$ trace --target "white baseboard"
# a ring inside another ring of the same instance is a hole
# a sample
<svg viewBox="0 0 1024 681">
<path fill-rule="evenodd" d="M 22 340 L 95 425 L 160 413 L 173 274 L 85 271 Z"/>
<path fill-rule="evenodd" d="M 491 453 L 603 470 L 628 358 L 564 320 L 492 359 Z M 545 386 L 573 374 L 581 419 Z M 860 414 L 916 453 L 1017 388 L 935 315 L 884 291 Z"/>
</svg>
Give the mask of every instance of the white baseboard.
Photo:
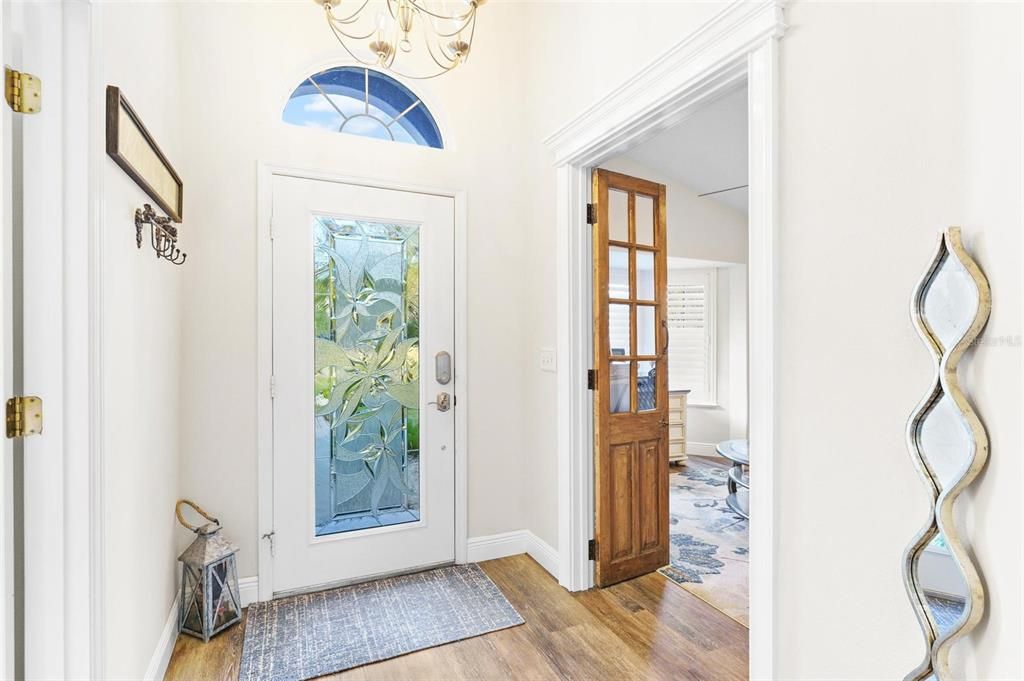
<svg viewBox="0 0 1024 681">
<path fill-rule="evenodd" d="M 686 441 L 686 451 L 687 455 L 700 456 L 719 456 L 716 448 L 718 443 L 705 443 Z"/>
<path fill-rule="evenodd" d="M 178 631 L 178 617 L 180 594 L 175 597 L 163 629 L 144 676 L 144 681 L 162 681 L 173 651 Z"/>
<path fill-rule="evenodd" d="M 526 531 L 527 539 L 526 553 L 536 560 L 549 574 L 557 580 L 557 573 L 559 566 L 559 559 L 558 552 L 547 543 L 531 532 Z"/>
<path fill-rule="evenodd" d="M 521 530 L 480 537 L 470 538 L 468 542 L 468 560 L 473 563 L 526 553 L 536 560 L 546 571 L 555 577 L 558 566 L 558 554 L 555 549 L 528 530 Z"/>
<path fill-rule="evenodd" d="M 144 681 L 162 681 L 172 654 L 178 633 L 178 620 L 180 604 L 180 592 L 175 598 L 161 634 L 144 676 Z M 251 603 L 258 600 L 258 577 L 239 578 L 239 595 L 242 607 L 246 607 Z"/>
<path fill-rule="evenodd" d="M 239 595 L 241 602 L 243 608 L 259 600 L 258 577 L 253 576 L 239 579 Z"/>
<path fill-rule="evenodd" d="M 478 562 L 526 553 L 526 536 L 529 531 L 521 530 L 492 535 L 472 538 L 467 541 L 467 557 L 469 562 Z"/>
</svg>

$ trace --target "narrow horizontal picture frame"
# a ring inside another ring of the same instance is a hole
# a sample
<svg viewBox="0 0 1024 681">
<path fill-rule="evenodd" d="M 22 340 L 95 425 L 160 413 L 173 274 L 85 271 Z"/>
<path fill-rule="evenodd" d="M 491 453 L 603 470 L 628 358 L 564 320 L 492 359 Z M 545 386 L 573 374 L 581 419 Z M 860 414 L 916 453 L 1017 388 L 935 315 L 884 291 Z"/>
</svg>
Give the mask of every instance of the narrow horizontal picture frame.
<svg viewBox="0 0 1024 681">
<path fill-rule="evenodd" d="M 106 103 L 106 152 L 124 171 L 174 222 L 181 223 L 183 208 L 183 183 L 173 167 L 118 87 L 108 84 Z"/>
</svg>

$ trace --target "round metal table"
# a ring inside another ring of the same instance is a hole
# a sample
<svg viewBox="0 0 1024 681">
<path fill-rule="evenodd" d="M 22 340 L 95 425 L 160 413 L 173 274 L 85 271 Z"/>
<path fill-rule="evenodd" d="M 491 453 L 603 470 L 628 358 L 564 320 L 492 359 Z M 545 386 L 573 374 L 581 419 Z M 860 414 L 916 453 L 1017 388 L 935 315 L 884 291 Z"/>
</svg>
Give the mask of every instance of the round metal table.
<svg viewBox="0 0 1024 681">
<path fill-rule="evenodd" d="M 744 439 L 734 439 L 721 442 L 716 447 L 717 453 L 733 463 L 728 474 L 727 488 L 728 492 L 726 502 L 730 509 L 744 518 L 749 518 L 749 472 L 744 468 L 749 466 L 748 440 Z M 741 488 L 745 493 L 740 494 Z"/>
</svg>

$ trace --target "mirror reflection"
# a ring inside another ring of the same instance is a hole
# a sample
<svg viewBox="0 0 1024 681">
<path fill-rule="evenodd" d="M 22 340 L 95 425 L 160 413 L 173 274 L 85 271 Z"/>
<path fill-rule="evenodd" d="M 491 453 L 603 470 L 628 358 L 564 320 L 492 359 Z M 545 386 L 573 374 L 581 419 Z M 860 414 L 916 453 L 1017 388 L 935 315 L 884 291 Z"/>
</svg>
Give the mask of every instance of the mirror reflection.
<svg viewBox="0 0 1024 681">
<path fill-rule="evenodd" d="M 969 591 L 968 585 L 950 552 L 944 536 L 940 532 L 923 552 L 918 563 L 918 581 L 927 598 L 927 605 L 940 636 L 955 628 L 964 610 Z"/>
<path fill-rule="evenodd" d="M 968 330 L 977 312 L 979 299 L 977 286 L 961 263 L 947 254 L 929 283 L 923 302 L 923 310 L 925 322 L 940 341 L 945 349 L 952 348 L 955 344 Z"/>
<path fill-rule="evenodd" d="M 918 436 L 922 453 L 940 483 L 940 490 L 945 490 L 962 475 L 964 469 L 974 457 L 974 443 L 966 421 L 950 397 L 943 395 L 924 419 L 918 429 Z"/>
</svg>

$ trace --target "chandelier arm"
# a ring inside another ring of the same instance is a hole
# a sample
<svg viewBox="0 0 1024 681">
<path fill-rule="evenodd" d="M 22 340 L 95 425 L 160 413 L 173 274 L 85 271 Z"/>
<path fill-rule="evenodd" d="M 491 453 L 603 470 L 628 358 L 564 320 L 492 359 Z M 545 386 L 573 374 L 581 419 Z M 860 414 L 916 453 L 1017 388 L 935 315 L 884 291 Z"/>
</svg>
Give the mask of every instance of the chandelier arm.
<svg viewBox="0 0 1024 681">
<path fill-rule="evenodd" d="M 416 80 L 427 80 L 435 78 L 445 74 L 452 70 L 458 64 L 453 60 L 448 60 L 452 64 L 447 67 L 436 58 L 430 46 L 430 42 L 424 34 L 427 51 L 431 58 L 441 70 L 435 73 L 427 75 L 415 75 L 404 73 L 396 69 L 391 68 L 390 70 L 397 75 L 406 78 Z"/>
<path fill-rule="evenodd" d="M 446 38 L 453 38 L 459 36 L 471 23 L 476 24 L 472 19 L 460 25 L 457 29 L 450 33 L 447 33 L 437 30 L 436 26 L 433 27 L 433 32 L 437 37 Z"/>
<path fill-rule="evenodd" d="M 474 39 L 475 33 L 476 18 L 475 13 L 470 26 L 469 36 L 468 37 L 467 44 L 469 48 L 467 55 L 472 54 L 472 47 Z"/>
<path fill-rule="evenodd" d="M 336 21 L 342 23 L 353 23 L 366 7 L 369 3 L 369 0 L 364 0 L 362 4 L 351 14 L 346 17 L 342 18 L 335 17 L 331 6 L 329 2 L 325 2 L 325 10 L 329 20 Z"/>
<path fill-rule="evenodd" d="M 353 40 L 367 40 L 373 36 L 377 29 L 373 29 L 369 32 L 363 35 L 356 35 L 350 34 L 339 28 L 337 24 L 349 25 L 344 22 L 339 22 L 328 15 L 328 25 L 335 34 L 336 38 L 337 38 L 339 34 Z M 349 24 L 356 22 L 348 22 Z"/>
<path fill-rule="evenodd" d="M 446 71 L 449 71 L 457 66 L 458 59 L 450 57 L 445 51 L 443 46 L 439 46 L 441 57 L 450 65 L 446 65 L 437 59 L 428 36 L 424 33 L 424 41 L 428 52 L 432 59 L 438 66 Z"/>
<path fill-rule="evenodd" d="M 365 61 L 354 53 L 341 38 L 338 32 L 333 25 L 329 21 L 329 25 L 336 38 L 343 48 L 355 61 L 364 66 L 370 67 L 374 67 L 379 64 L 376 62 Z M 340 35 L 347 35 L 343 33 Z"/>
<path fill-rule="evenodd" d="M 415 9 L 436 18 L 444 20 L 461 21 L 465 20 L 476 12 L 476 5 L 471 5 L 470 9 L 461 15 L 443 15 L 433 12 L 422 5 L 416 0 L 408 0 L 410 5 L 414 7 Z"/>
<path fill-rule="evenodd" d="M 387 69 L 391 70 L 397 55 L 398 51 L 393 45 L 392 48 L 386 60 L 386 63 L 382 65 Z"/>
<path fill-rule="evenodd" d="M 446 21 L 460 22 L 457 28 L 448 33 L 438 28 L 436 21 L 425 21 L 423 22 L 429 24 L 433 33 L 438 37 L 451 38 L 458 36 L 469 25 L 471 21 L 475 21 L 475 10 L 461 17 L 439 17 Z M 437 15 L 430 14 L 435 18 Z"/>
</svg>

